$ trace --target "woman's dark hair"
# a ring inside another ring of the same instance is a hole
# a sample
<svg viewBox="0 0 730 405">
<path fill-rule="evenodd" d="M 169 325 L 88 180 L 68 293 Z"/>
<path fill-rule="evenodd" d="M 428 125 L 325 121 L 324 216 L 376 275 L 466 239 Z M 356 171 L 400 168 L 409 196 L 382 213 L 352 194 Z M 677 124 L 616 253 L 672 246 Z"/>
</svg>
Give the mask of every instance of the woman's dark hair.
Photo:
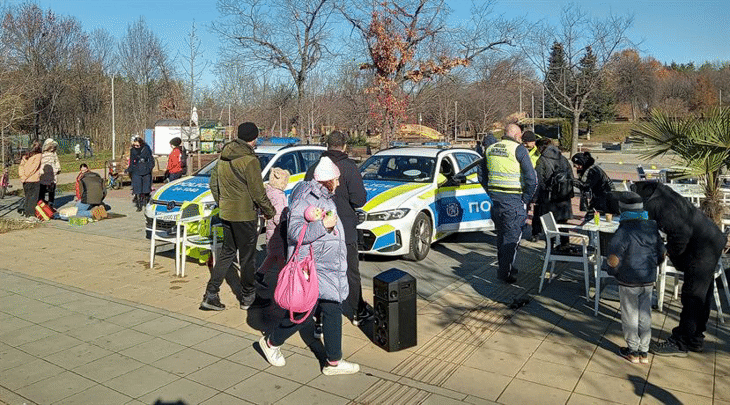
<svg viewBox="0 0 730 405">
<path fill-rule="evenodd" d="M 141 146 L 145 145 L 145 142 L 143 138 L 139 137 L 135 137 L 133 140 L 133 142 L 138 142 L 140 145 Z"/>
<path fill-rule="evenodd" d="M 36 154 L 42 153 L 42 146 L 40 142 L 38 141 L 34 141 L 31 145 L 28 152 L 28 157 L 32 156 Z"/>
</svg>

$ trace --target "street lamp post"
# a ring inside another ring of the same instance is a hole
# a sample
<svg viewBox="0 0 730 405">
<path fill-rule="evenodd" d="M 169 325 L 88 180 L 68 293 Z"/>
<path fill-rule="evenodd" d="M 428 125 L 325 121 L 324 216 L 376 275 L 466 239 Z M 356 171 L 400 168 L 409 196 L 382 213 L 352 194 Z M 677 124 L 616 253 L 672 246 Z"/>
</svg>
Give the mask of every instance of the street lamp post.
<svg viewBox="0 0 730 405">
<path fill-rule="evenodd" d="M 112 85 L 111 89 L 112 105 L 112 160 L 115 161 L 116 144 L 115 121 L 115 102 L 114 81 L 115 75 L 112 75 L 112 82 L 111 80 Z"/>
</svg>

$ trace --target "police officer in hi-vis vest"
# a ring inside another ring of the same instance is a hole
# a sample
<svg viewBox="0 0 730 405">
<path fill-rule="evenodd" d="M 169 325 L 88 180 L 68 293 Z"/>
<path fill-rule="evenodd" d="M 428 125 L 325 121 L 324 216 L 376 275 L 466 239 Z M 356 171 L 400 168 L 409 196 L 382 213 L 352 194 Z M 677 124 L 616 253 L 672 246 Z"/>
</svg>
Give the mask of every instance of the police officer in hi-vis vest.
<svg viewBox="0 0 730 405">
<path fill-rule="evenodd" d="M 485 157 L 487 165 L 487 191 L 493 203 L 491 215 L 497 231 L 498 271 L 498 278 L 510 284 L 516 281 L 517 269 L 513 267 L 517 249 L 526 223 L 527 216 L 526 207 L 531 201 L 537 185 L 536 175 L 527 150 L 522 144 L 522 130 L 515 124 L 509 124 L 505 130 L 505 135 L 502 140 L 488 147 L 485 152 Z"/>
</svg>

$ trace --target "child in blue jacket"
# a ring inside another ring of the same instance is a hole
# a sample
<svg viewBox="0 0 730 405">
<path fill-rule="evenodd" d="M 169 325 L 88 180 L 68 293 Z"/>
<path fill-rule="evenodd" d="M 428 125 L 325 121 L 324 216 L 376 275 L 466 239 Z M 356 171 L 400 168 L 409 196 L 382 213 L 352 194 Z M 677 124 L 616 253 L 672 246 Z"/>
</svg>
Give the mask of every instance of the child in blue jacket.
<svg viewBox="0 0 730 405">
<path fill-rule="evenodd" d="M 633 363 L 648 363 L 648 353 L 651 336 L 651 302 L 653 286 L 657 275 L 657 267 L 663 259 L 666 250 L 656 222 L 648 219 L 648 214 L 643 208 L 643 201 L 637 193 L 627 192 L 621 195 L 619 205 L 621 212 L 620 224 L 609 244 L 608 251 L 609 274 L 617 278 L 619 289 L 622 327 L 627 346 L 619 348 L 619 354 Z"/>
</svg>

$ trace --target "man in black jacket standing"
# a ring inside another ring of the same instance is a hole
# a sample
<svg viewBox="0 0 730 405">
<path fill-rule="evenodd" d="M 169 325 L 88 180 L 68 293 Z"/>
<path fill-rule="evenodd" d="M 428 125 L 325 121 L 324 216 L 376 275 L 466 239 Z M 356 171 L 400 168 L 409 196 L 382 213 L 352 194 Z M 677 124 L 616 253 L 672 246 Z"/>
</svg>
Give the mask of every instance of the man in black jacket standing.
<svg viewBox="0 0 730 405">
<path fill-rule="evenodd" d="M 323 153 L 322 157 L 328 156 L 340 170 L 340 184 L 335 190 L 335 200 L 338 216 L 342 221 L 345 232 L 345 239 L 347 246 L 347 272 L 349 287 L 349 295 L 346 301 L 352 310 L 353 316 L 352 322 L 355 326 L 372 317 L 373 314 L 362 297 L 362 291 L 359 267 L 357 225 L 357 216 L 355 209 L 363 206 L 367 202 L 367 197 L 360 171 L 354 162 L 346 154 L 347 136 L 339 131 L 334 131 L 327 138 L 327 144 L 328 150 Z M 312 180 L 315 164 L 306 172 L 305 181 Z"/>
<path fill-rule="evenodd" d="M 536 144 L 541 154 L 537 161 L 536 168 L 537 180 L 536 203 L 533 215 L 532 229 L 533 241 L 537 241 L 537 236 L 543 232 L 540 220 L 542 215 L 552 212 L 557 224 L 566 224 L 573 215 L 572 209 L 573 185 L 574 178 L 570 162 L 563 156 L 558 148 L 554 146 L 549 138 L 542 138 Z M 566 246 L 570 239 L 566 236 L 561 236 L 561 245 Z"/>
</svg>

